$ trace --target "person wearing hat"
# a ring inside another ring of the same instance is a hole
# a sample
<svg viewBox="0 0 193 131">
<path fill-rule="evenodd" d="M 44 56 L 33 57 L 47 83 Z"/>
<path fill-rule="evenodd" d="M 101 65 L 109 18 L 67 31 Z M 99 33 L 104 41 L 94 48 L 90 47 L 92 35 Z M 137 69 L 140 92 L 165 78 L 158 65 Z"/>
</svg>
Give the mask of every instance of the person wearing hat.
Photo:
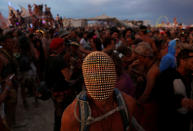
<svg viewBox="0 0 193 131">
<path fill-rule="evenodd" d="M 64 40 L 61 38 L 54 38 L 51 43 L 50 46 L 50 55 L 49 55 L 46 63 L 45 72 L 45 82 L 46 86 L 52 93 L 54 103 L 55 113 L 54 131 L 59 131 L 60 129 L 60 123 L 62 115 L 63 112 L 66 107 L 71 101 L 69 98 L 70 93 L 67 93 L 70 91 L 69 87 L 69 83 L 67 80 L 69 76 L 67 75 L 70 74 L 65 72 L 69 70 L 68 65 L 68 64 L 65 59 L 66 54 L 64 51 Z"/>
<path fill-rule="evenodd" d="M 140 65 L 144 67 L 144 71 L 143 82 L 144 82 L 140 88 L 137 87 L 136 90 L 137 97 L 138 103 L 144 108 L 137 108 L 140 110 L 137 110 L 137 117 L 136 117 L 141 123 L 145 130 L 153 131 L 157 130 L 156 121 L 157 117 L 156 119 L 157 112 L 156 114 L 156 103 L 151 99 L 151 95 L 156 79 L 159 74 L 159 66 L 154 56 L 153 51 L 149 43 L 145 42 L 140 42 L 137 46 L 134 51 L 136 55 Z M 144 110 L 141 110 L 142 109 Z"/>
<path fill-rule="evenodd" d="M 64 51 L 64 47 L 65 47 L 64 43 L 64 39 L 60 38 L 55 38 L 51 41 L 49 49 L 52 56 L 53 55 L 58 55 Z"/>
<path fill-rule="evenodd" d="M 168 53 L 164 56 L 163 57 L 161 60 L 160 65 L 160 70 L 161 72 L 168 69 L 169 68 L 176 68 L 176 56 L 175 58 L 176 52 L 176 40 L 173 40 L 169 42 L 168 49 Z"/>
<path fill-rule="evenodd" d="M 80 43 L 79 45 L 78 43 L 73 41 L 73 42 L 70 43 L 70 50 L 71 58 L 75 60 L 76 60 L 76 62 L 83 59 L 81 58 L 83 57 L 79 47 L 80 47 Z M 73 66 L 74 66 L 74 65 L 73 64 Z"/>
<path fill-rule="evenodd" d="M 147 77 L 149 76 L 149 72 L 152 67 L 154 66 L 154 60 L 155 62 L 154 58 L 153 51 L 151 47 L 148 43 L 144 42 L 140 42 L 137 46 L 134 51 L 137 58 L 137 63 L 139 63 L 139 66 L 143 66 L 144 70 L 143 68 L 144 73 L 142 74 L 146 75 L 142 77 L 145 77 L 144 80 L 145 78 L 148 83 Z M 146 88 L 144 88 L 147 84 L 145 85 L 144 86 L 142 90 L 140 88 L 141 92 L 140 90 L 141 93 L 137 92 L 137 94 L 140 94 L 136 97 L 138 98 L 142 95 Z M 133 62 L 136 63 L 136 61 Z"/>
<path fill-rule="evenodd" d="M 82 89 L 83 80 L 82 76 L 81 67 L 83 59 L 83 55 L 79 47 L 81 46 L 76 42 L 72 42 L 70 43 L 69 60 L 69 67 L 71 67 L 67 70 L 70 72 L 69 79 L 73 84 L 72 84 L 70 88 L 73 90 L 71 95 L 73 100 L 76 96 Z"/>
</svg>

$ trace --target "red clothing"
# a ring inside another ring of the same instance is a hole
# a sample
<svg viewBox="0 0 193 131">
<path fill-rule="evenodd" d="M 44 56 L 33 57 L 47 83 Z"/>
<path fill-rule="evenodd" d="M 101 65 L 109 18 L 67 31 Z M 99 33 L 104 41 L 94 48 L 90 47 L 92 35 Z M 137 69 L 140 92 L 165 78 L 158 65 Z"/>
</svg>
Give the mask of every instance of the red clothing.
<svg viewBox="0 0 193 131">
<path fill-rule="evenodd" d="M 135 97 L 135 89 L 132 81 L 130 77 L 127 73 L 123 73 L 119 78 L 119 79 L 116 84 L 116 88 L 117 88 L 121 91 L 125 92 L 127 95 L 132 95 L 130 96 Z"/>
<path fill-rule="evenodd" d="M 136 118 L 139 123 L 145 130 L 146 131 L 157 131 L 157 122 L 158 108 L 156 103 L 154 102 L 149 102 L 147 103 L 142 105 L 138 108 L 137 109 L 135 115 Z"/>
</svg>

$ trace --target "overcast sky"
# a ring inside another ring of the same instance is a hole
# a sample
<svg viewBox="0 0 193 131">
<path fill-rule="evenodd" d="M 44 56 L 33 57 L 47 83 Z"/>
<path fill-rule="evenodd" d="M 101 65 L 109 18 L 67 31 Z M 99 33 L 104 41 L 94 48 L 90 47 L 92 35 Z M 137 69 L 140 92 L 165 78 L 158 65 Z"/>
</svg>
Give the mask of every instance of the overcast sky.
<svg viewBox="0 0 193 131">
<path fill-rule="evenodd" d="M 67 17 L 76 18 L 85 18 L 98 16 L 104 14 L 122 19 L 137 20 L 150 20 L 152 24 L 155 24 L 156 20 L 161 16 L 166 16 L 168 17 L 170 22 L 173 21 L 173 18 L 176 17 L 179 23 L 192 24 L 193 24 L 193 0 L 0 0 L 0 12 L 2 12 L 4 16 L 8 16 L 8 2 L 12 2 L 11 3 L 14 8 L 19 8 L 19 4 L 27 8 L 28 3 L 33 4 L 33 3 L 42 4 L 46 4 L 50 7 L 52 12 L 55 17 L 58 12 L 61 16 Z M 159 21 L 166 21 L 163 17 L 163 19 Z"/>
</svg>

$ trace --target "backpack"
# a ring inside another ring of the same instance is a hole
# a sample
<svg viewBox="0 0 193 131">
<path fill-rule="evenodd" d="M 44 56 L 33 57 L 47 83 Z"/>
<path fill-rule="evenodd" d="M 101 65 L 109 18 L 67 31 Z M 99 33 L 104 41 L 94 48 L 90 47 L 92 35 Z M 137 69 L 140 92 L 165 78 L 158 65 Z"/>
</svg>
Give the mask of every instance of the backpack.
<svg viewBox="0 0 193 131">
<path fill-rule="evenodd" d="M 91 109 L 87 100 L 88 100 L 86 91 L 82 91 L 77 97 L 78 100 L 75 107 L 74 114 L 75 118 L 80 122 L 80 131 L 88 131 L 89 129 L 89 125 L 93 124 L 94 123 L 102 120 L 106 118 L 116 112 L 120 112 L 122 118 L 124 129 L 124 131 L 126 131 L 130 128 L 130 124 L 138 131 L 144 131 L 144 130 L 138 123 L 137 121 L 133 116 L 131 120 L 129 120 L 129 113 L 127 107 L 127 106 L 121 93 L 117 88 L 114 88 L 114 92 L 116 96 L 117 104 L 118 102 L 118 107 L 117 107 L 114 109 L 101 116 L 94 118 L 91 115 Z M 79 114 L 80 118 L 78 117 L 76 111 L 78 105 L 79 107 Z"/>
</svg>

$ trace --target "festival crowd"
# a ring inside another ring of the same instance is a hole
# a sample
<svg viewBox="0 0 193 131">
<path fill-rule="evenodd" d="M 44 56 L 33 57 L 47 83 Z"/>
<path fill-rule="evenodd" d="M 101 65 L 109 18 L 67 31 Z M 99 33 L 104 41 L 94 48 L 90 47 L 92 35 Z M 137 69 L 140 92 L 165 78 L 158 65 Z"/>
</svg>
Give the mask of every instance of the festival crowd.
<svg viewBox="0 0 193 131">
<path fill-rule="evenodd" d="M 57 14 L 57 19 L 53 19 L 48 7 L 43 12 L 35 14 L 31 11 L 31 18 L 22 18 L 20 11 L 17 11 L 18 15 L 16 17 L 11 11 L 11 26 L 6 29 L 0 29 L 0 131 L 9 131 L 13 129 L 15 125 L 18 91 L 21 91 L 23 106 L 26 110 L 31 106 L 28 102 L 27 97 L 34 97 L 35 106 L 40 106 L 37 101 L 52 99 L 54 104 L 55 116 L 54 131 L 72 131 L 76 130 L 107 131 L 136 130 L 143 131 L 189 131 L 192 129 L 193 107 L 193 87 L 192 83 L 193 63 L 193 28 L 159 28 L 142 25 L 134 28 L 104 26 L 82 27 L 77 28 L 69 27 L 63 27 L 61 18 Z M 43 5 L 36 6 L 37 10 L 43 8 Z M 32 7 L 28 5 L 30 11 Z"/>
</svg>

